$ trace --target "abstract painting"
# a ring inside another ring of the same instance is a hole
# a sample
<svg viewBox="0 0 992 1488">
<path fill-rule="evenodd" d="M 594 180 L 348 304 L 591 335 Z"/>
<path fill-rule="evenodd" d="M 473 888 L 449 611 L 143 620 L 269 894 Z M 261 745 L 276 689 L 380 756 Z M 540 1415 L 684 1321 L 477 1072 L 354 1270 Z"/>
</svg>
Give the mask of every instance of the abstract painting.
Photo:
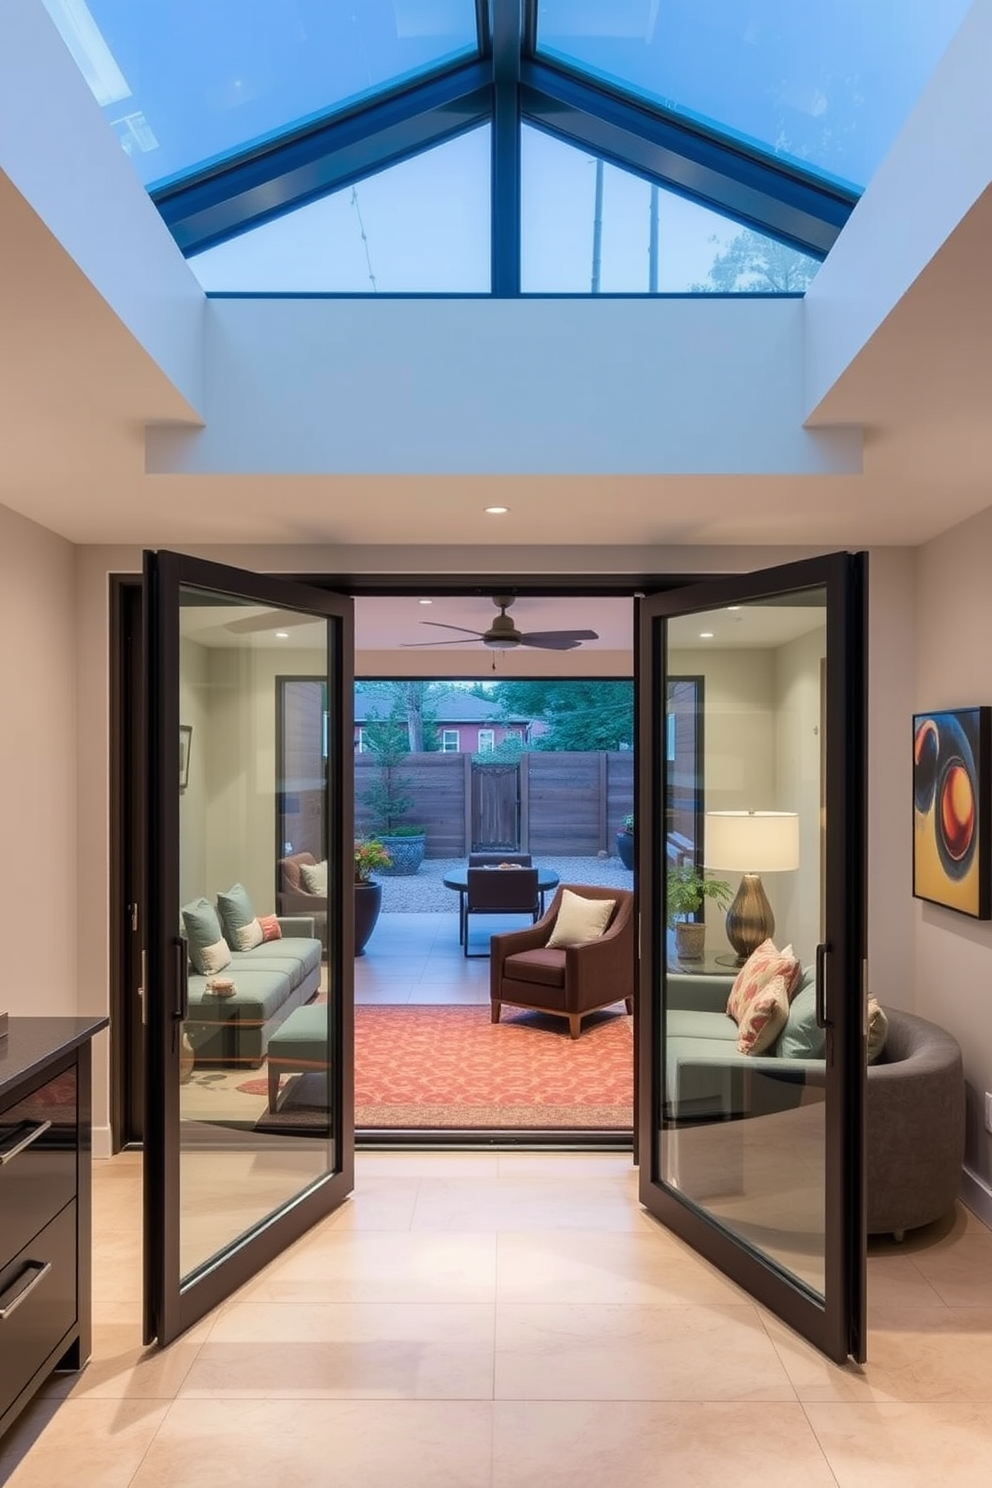
<svg viewBox="0 0 992 1488">
<path fill-rule="evenodd" d="M 918 714 L 913 717 L 913 895 L 977 918 L 990 918 L 990 847 L 992 835 L 988 818 L 990 793 L 990 707 L 982 707 Z"/>
</svg>

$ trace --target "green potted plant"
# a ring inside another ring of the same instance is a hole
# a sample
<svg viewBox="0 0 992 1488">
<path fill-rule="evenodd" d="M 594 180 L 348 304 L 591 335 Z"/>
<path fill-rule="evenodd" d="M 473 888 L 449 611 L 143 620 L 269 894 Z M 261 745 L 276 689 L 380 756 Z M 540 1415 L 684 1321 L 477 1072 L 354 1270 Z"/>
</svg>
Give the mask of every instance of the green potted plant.
<svg viewBox="0 0 992 1488">
<path fill-rule="evenodd" d="M 617 852 L 624 867 L 631 870 L 634 865 L 634 815 L 630 812 L 623 817 L 621 825 L 616 834 L 616 844 Z"/>
<path fill-rule="evenodd" d="M 669 867 L 667 875 L 667 927 L 674 931 L 676 956 L 680 960 L 701 960 L 704 950 L 705 924 L 689 919 L 699 912 L 705 899 L 711 899 L 721 907 L 727 904 L 731 896 L 731 885 L 725 880 L 708 878 L 694 864 L 684 864 L 677 867 Z"/>
<path fill-rule="evenodd" d="M 381 908 L 382 886 L 371 877 L 375 869 L 385 870 L 391 866 L 392 860 L 388 851 L 380 841 L 374 838 L 360 838 L 354 844 L 355 916 L 355 955 L 361 955 L 375 927 Z"/>
</svg>

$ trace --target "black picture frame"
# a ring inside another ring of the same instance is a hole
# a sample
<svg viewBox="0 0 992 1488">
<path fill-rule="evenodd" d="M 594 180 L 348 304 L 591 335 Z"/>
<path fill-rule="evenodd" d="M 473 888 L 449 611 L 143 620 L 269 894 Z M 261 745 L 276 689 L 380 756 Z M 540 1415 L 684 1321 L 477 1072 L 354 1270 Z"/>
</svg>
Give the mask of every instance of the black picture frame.
<svg viewBox="0 0 992 1488">
<path fill-rule="evenodd" d="M 189 782 L 189 771 L 191 748 L 192 726 L 179 724 L 179 785 L 180 791 L 185 791 Z"/>
<path fill-rule="evenodd" d="M 913 896 L 977 919 L 992 919 L 992 823 L 989 804 L 992 799 L 992 706 L 951 709 L 913 714 Z"/>
</svg>

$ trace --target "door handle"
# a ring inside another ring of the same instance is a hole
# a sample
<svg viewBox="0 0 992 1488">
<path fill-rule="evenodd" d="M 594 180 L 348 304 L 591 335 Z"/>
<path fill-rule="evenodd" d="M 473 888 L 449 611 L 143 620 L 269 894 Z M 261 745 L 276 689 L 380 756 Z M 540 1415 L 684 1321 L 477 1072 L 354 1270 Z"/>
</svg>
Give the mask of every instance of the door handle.
<svg viewBox="0 0 992 1488">
<path fill-rule="evenodd" d="M 189 993 L 188 948 L 186 939 L 180 936 L 175 938 L 173 943 L 175 959 L 175 985 L 177 995 L 174 1016 L 179 1022 L 185 1022 L 189 1015 Z"/>
<path fill-rule="evenodd" d="M 831 946 L 827 943 L 819 943 L 816 948 L 815 959 L 815 1017 L 817 1026 L 822 1029 L 830 1027 L 830 1020 L 826 1017 L 825 994 L 825 962 Z"/>
</svg>

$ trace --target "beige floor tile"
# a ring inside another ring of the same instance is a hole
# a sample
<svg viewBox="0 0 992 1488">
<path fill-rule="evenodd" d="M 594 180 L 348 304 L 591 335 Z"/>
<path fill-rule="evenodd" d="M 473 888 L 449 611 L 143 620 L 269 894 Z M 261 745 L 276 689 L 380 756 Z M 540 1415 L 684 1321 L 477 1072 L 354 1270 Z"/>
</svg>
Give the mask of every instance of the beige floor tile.
<svg viewBox="0 0 992 1488">
<path fill-rule="evenodd" d="M 783 1402 L 757 1416 L 749 1403 L 515 1402 L 497 1401 L 495 1413 L 493 1488 L 661 1488 L 797 1488 L 835 1488 L 835 1482 L 801 1406 Z"/>
<path fill-rule="evenodd" d="M 909 1310 L 942 1306 L 943 1299 L 910 1257 L 876 1255 L 869 1259 L 867 1271 L 868 1308 L 903 1308 Z"/>
<path fill-rule="evenodd" d="M 499 1178 L 562 1178 L 574 1181 L 578 1178 L 609 1177 L 627 1182 L 636 1200 L 638 1173 L 628 1149 L 592 1151 L 516 1151 L 499 1153 L 497 1170 Z"/>
<path fill-rule="evenodd" d="M 201 1328 L 199 1341 L 186 1335 L 165 1349 L 155 1347 L 143 1348 L 140 1341 L 140 1325 L 129 1322 L 121 1324 L 98 1323 L 93 1329 L 93 1353 L 87 1366 L 77 1373 L 53 1375 L 44 1387 L 44 1395 L 61 1398 L 154 1399 L 174 1399 L 206 1335 Z"/>
<path fill-rule="evenodd" d="M 110 1234 L 103 1232 L 94 1236 L 92 1255 L 92 1292 L 94 1304 L 105 1301 L 115 1303 L 123 1301 L 140 1303 L 142 1295 L 142 1232 L 129 1230 Z"/>
<path fill-rule="evenodd" d="M 746 1299 L 739 1289 L 672 1236 L 612 1231 L 565 1231 L 500 1234 L 498 1238 L 498 1297 L 502 1303 L 738 1303 Z"/>
<path fill-rule="evenodd" d="M 363 1304 L 310 1305 L 305 1303 L 260 1304 L 248 1302 L 225 1308 L 192 1365 L 181 1388 L 181 1396 L 200 1397 L 492 1399 L 493 1388 L 494 1312 L 492 1306 L 455 1306 Z"/>
<path fill-rule="evenodd" d="M 776 1367 L 774 1351 L 752 1304 L 703 1306 L 519 1305 L 497 1304 L 496 1343 L 496 1398 L 526 1400 L 672 1400 L 793 1401 L 796 1395 L 783 1368 Z"/>
<path fill-rule="evenodd" d="M 8 1488 L 128 1488 L 169 1407 L 163 1402 L 139 1400 L 76 1399 L 65 1401 L 42 1400 L 34 1403 L 0 1444 L 0 1481 Z"/>
<path fill-rule="evenodd" d="M 173 1406 L 132 1483 L 132 1488 L 239 1488 L 246 1484 L 283 1484 L 290 1488 L 490 1488 L 492 1402 L 392 1401 L 226 1401 L 220 1409 L 215 1401 L 180 1400 Z"/>
<path fill-rule="evenodd" d="M 458 1303 L 494 1304 L 496 1293 L 496 1235 L 474 1234 L 357 1232 L 322 1228 L 303 1237 L 290 1255 L 268 1267 L 265 1276 L 240 1291 L 241 1300 L 280 1302 L 293 1301 L 328 1304 L 337 1302 Z"/>
<path fill-rule="evenodd" d="M 356 1193 L 360 1196 L 367 1181 L 388 1178 L 481 1178 L 494 1179 L 498 1176 L 500 1156 L 494 1152 L 482 1151 L 452 1151 L 440 1150 L 399 1151 L 383 1149 L 365 1149 L 356 1153 Z"/>
<path fill-rule="evenodd" d="M 972 1405 L 820 1404 L 806 1406 L 808 1418 L 840 1488 L 931 1488 L 938 1483 L 953 1488 L 986 1488 L 992 1476 L 992 1408 Z"/>
<path fill-rule="evenodd" d="M 413 1220 L 413 1229 L 520 1231 L 530 1229 L 607 1229 L 628 1230 L 642 1228 L 642 1219 L 625 1180 L 607 1178 L 569 1181 L 562 1179 L 550 1184 L 540 1179 L 519 1178 L 487 1182 L 468 1180 L 423 1179 Z"/>
<path fill-rule="evenodd" d="M 853 1401 L 955 1403 L 992 1403 L 992 1310 L 939 1307 L 906 1309 L 881 1307 L 869 1309 L 866 1366 L 834 1365 L 773 1317 L 766 1317 L 766 1325 L 799 1397 L 804 1402 Z"/>
<path fill-rule="evenodd" d="M 384 1178 L 378 1181 L 365 1180 L 359 1189 L 320 1223 L 322 1228 L 369 1231 L 381 1230 L 409 1232 L 412 1224 L 420 1185 L 418 1179 Z"/>
</svg>

